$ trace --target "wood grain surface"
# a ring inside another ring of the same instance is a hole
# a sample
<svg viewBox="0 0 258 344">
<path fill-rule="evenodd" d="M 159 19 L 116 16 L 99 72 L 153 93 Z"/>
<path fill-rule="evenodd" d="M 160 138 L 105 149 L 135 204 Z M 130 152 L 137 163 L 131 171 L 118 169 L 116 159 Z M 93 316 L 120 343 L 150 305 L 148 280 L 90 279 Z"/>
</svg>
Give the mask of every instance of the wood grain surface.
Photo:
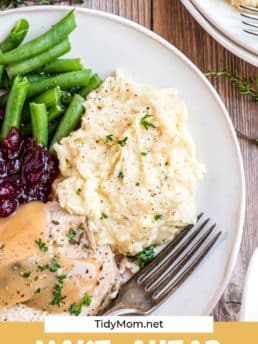
<svg viewBox="0 0 258 344">
<path fill-rule="evenodd" d="M 177 47 L 186 55 L 203 71 L 211 70 L 215 71 L 226 68 L 239 71 L 244 76 L 258 76 L 258 68 L 252 66 L 233 55 L 221 46 L 210 36 L 200 26 L 189 14 L 179 0 L 85 0 L 80 6 L 111 12 L 133 20 L 155 31 Z M 228 286 L 219 303 L 213 313 L 216 320 L 223 321 L 233 321 L 238 319 L 244 280 L 249 260 L 253 251 L 258 245 L 258 227 L 257 223 L 258 215 L 258 147 L 242 140 L 240 142 L 245 168 L 247 192 L 247 207 L 243 238 L 240 252 L 235 270 Z M 258 104 L 251 101 L 246 97 L 240 95 L 238 89 L 225 79 L 215 79 L 211 81 L 221 96 L 229 112 L 235 127 L 241 132 L 250 136 L 258 136 Z M 79 1 L 71 1 L 60 2 L 74 4 Z"/>
</svg>

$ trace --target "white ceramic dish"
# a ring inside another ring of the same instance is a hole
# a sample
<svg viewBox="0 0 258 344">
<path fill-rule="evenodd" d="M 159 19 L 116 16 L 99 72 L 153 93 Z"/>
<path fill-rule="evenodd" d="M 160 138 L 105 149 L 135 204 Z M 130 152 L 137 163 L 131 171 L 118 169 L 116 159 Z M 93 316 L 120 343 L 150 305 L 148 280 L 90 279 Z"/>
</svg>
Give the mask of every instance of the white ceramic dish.
<svg viewBox="0 0 258 344">
<path fill-rule="evenodd" d="M 210 22 L 221 32 L 230 39 L 247 51 L 256 54 L 258 57 L 258 41 L 257 36 L 251 35 L 243 31 L 242 19 L 240 15 L 240 11 L 235 7 L 228 2 L 224 0 L 191 0 L 192 2 L 200 11 L 205 17 Z"/>
<path fill-rule="evenodd" d="M 248 270 L 246 276 L 244 288 L 243 292 L 242 303 L 239 320 L 240 321 L 258 322 L 258 296 L 257 292 L 258 284 L 258 273 L 257 275 L 258 267 L 258 248 L 256 248 L 252 255 L 251 259 L 249 263 Z"/>
<path fill-rule="evenodd" d="M 81 56 L 86 65 L 97 71 L 104 77 L 118 67 L 123 69 L 138 81 L 163 86 L 175 87 L 187 104 L 189 111 L 189 126 L 196 142 L 199 159 L 205 163 L 208 171 L 206 176 L 200 187 L 197 200 L 198 208 L 216 220 L 223 232 L 223 237 L 202 264 L 180 289 L 162 306 L 154 313 L 164 315 L 202 315 L 210 313 L 218 301 L 228 282 L 234 266 L 239 249 L 244 219 L 245 199 L 244 172 L 239 147 L 233 127 L 228 114 L 221 100 L 211 85 L 199 70 L 181 53 L 162 38 L 148 30 L 132 22 L 116 16 L 91 10 L 79 9 L 76 11 L 78 28 L 72 35 L 73 56 Z M 8 32 L 12 24 L 20 17 L 25 17 L 30 21 L 31 29 L 28 39 L 38 35 L 63 16 L 68 11 L 68 7 L 51 6 L 49 7 L 34 7 L 8 11 L 0 13 L 1 33 L 0 39 Z"/>
<path fill-rule="evenodd" d="M 254 66 L 258 67 L 258 56 L 237 44 L 235 41 L 233 41 L 226 36 L 225 36 L 223 32 L 219 31 L 217 27 L 212 24 L 196 7 L 191 0 L 180 0 L 189 12 L 202 27 L 219 43 L 232 53 L 249 63 L 254 65 Z"/>
</svg>

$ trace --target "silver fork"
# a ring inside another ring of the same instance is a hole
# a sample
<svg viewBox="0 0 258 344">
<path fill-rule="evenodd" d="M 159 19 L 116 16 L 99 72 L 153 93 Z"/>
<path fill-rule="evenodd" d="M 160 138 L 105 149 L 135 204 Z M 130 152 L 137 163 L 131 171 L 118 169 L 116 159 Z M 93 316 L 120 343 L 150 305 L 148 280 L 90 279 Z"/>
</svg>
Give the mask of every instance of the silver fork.
<svg viewBox="0 0 258 344">
<path fill-rule="evenodd" d="M 258 8 L 250 6 L 244 5 L 240 5 L 240 8 L 244 10 L 244 11 L 248 11 L 250 13 L 245 12 L 240 14 L 241 15 L 243 19 L 242 22 L 248 28 L 243 28 L 244 32 L 254 35 L 258 36 Z"/>
<path fill-rule="evenodd" d="M 103 315 L 127 315 L 131 314 L 142 315 L 147 315 L 158 307 L 181 286 L 184 282 L 192 273 L 208 253 L 221 235 L 221 231 L 216 231 L 216 224 L 210 224 L 210 218 L 202 221 L 203 213 L 198 218 L 196 226 L 188 226 L 170 243 L 159 253 L 153 261 L 135 275 L 125 284 L 121 287 L 119 297 L 113 301 Z"/>
</svg>

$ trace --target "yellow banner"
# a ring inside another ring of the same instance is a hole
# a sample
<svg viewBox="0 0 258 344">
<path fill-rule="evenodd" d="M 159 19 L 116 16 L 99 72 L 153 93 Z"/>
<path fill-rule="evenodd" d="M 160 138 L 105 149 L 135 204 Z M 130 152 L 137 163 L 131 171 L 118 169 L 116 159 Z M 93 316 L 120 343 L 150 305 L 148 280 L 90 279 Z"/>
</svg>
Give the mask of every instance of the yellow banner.
<svg viewBox="0 0 258 344">
<path fill-rule="evenodd" d="M 44 323 L 0 323 L 0 343 L 3 344 L 258 344 L 258 323 L 251 323 L 229 322 L 227 323 L 214 323 L 214 333 L 210 334 L 137 334 L 132 332 L 131 334 L 96 334 L 90 333 L 90 328 L 88 334 L 48 334 L 44 333 Z"/>
</svg>

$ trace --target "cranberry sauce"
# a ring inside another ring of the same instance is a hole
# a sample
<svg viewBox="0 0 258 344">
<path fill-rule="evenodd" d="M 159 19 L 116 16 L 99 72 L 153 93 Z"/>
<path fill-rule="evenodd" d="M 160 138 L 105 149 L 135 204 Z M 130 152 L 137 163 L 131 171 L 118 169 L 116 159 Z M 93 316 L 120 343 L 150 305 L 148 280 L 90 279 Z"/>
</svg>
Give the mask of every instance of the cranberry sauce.
<svg viewBox="0 0 258 344">
<path fill-rule="evenodd" d="M 0 143 L 0 217 L 5 217 L 13 213 L 20 204 L 38 200 L 44 202 L 48 201 L 50 196 L 52 183 L 59 173 L 57 160 L 46 148 L 37 144 L 31 137 L 22 137 L 16 128 L 12 128 L 9 133 L 7 138 Z"/>
</svg>

